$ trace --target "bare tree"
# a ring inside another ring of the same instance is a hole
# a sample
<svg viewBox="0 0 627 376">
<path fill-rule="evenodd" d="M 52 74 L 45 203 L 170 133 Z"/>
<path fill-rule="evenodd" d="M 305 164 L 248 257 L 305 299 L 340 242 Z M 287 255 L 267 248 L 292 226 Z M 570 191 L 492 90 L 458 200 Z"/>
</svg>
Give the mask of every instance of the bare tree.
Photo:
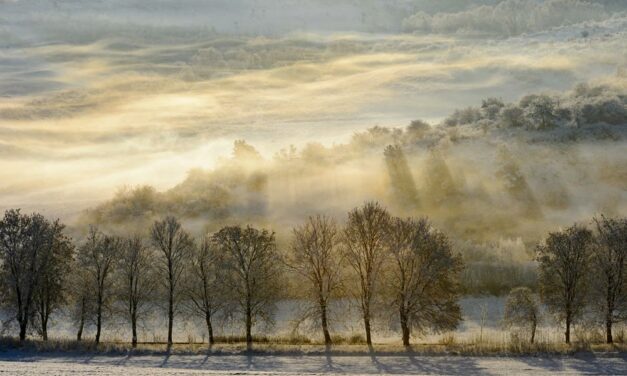
<svg viewBox="0 0 627 376">
<path fill-rule="evenodd" d="M 527 329 L 530 331 L 530 341 L 533 345 L 535 338 L 536 330 L 540 320 L 540 305 L 537 298 L 529 288 L 525 287 L 518 287 L 511 290 L 505 304 L 504 319 L 505 324 L 509 327 L 515 327 Z"/>
<path fill-rule="evenodd" d="M 126 307 L 126 315 L 131 325 L 132 339 L 132 346 L 137 347 L 137 326 L 139 318 L 144 312 L 147 305 L 152 298 L 155 290 L 154 255 L 152 249 L 147 246 L 141 236 L 135 235 L 125 240 L 121 255 L 119 259 L 117 268 L 119 284 L 119 294 Z"/>
<path fill-rule="evenodd" d="M 45 342 L 48 338 L 48 325 L 51 314 L 60 308 L 65 304 L 68 293 L 67 281 L 72 263 L 74 247 L 70 239 L 62 233 L 65 227 L 57 220 L 49 224 L 50 247 L 48 256 L 48 260 L 41 270 L 41 280 L 35 294 L 35 302 L 37 315 L 36 326 Z"/>
<path fill-rule="evenodd" d="M 15 318 L 19 325 L 19 337 L 21 341 L 25 340 L 29 324 L 35 311 L 35 298 L 38 290 L 41 285 L 43 272 L 49 263 L 56 238 L 59 234 L 51 230 L 52 225 L 42 216 L 38 214 L 26 215 L 21 214 L 19 210 L 8 210 L 0 222 L 0 252 L 2 284 L 1 285 L 4 301 L 9 303 L 9 309 L 15 314 Z"/>
<path fill-rule="evenodd" d="M 216 244 L 211 239 L 203 238 L 199 246 L 196 247 L 191 258 L 190 271 L 186 291 L 192 312 L 204 318 L 207 329 L 209 344 L 211 347 L 215 342 L 212 321 L 221 308 L 225 305 L 224 278 L 224 261 L 222 255 L 219 253 Z"/>
<path fill-rule="evenodd" d="M 172 346 L 173 338 L 172 334 L 174 317 L 180 296 L 180 283 L 183 277 L 187 262 L 194 247 L 194 243 L 192 238 L 182 227 L 176 218 L 172 216 L 167 216 L 163 220 L 154 222 L 152 229 L 152 239 L 154 246 L 158 249 L 161 254 L 160 262 L 157 263 L 158 270 L 163 275 L 163 284 L 167 291 L 168 299 L 168 336 L 167 340 L 168 346 Z"/>
<path fill-rule="evenodd" d="M 588 278 L 590 271 L 591 252 L 593 241 L 592 232 L 586 228 L 578 225 L 574 225 L 562 231 L 550 233 L 544 244 L 540 244 L 537 248 L 537 259 L 539 263 L 539 280 L 542 298 L 549 309 L 565 322 L 565 342 L 570 344 L 570 330 L 573 323 L 581 314 L 585 306 L 588 289 Z"/>
<path fill-rule="evenodd" d="M 120 254 L 123 243 L 120 238 L 103 234 L 97 228 L 92 226 L 89 231 L 85 244 L 80 248 L 77 256 L 78 264 L 83 270 L 87 279 L 87 283 L 95 297 L 94 302 L 94 307 L 96 319 L 96 330 L 95 343 L 99 344 L 101 336 L 103 317 L 110 305 L 114 294 L 113 281 L 112 277 L 116 261 Z"/>
<path fill-rule="evenodd" d="M 379 283 L 381 270 L 386 257 L 385 240 L 390 220 L 389 213 L 376 202 L 367 202 L 362 207 L 354 209 L 348 215 L 348 221 L 343 233 L 342 250 L 344 258 L 358 280 L 356 291 L 364 323 L 367 345 L 372 346 L 371 331 L 372 307 L 376 291 Z"/>
<path fill-rule="evenodd" d="M 72 271 L 69 277 L 68 287 L 69 289 L 69 298 L 70 314 L 77 327 L 76 339 L 80 342 L 82 339 L 84 328 L 91 312 L 93 312 L 93 305 L 94 301 L 93 296 L 93 292 L 90 286 L 90 279 L 87 272 L 81 268 L 76 259 L 71 269 Z"/>
<path fill-rule="evenodd" d="M 404 346 L 410 346 L 411 328 L 421 331 L 428 329 L 437 331 L 455 329 L 461 320 L 461 310 L 457 301 L 460 293 L 459 277 L 462 267 L 461 258 L 453 253 L 448 238 L 442 233 L 433 228 L 426 218 L 420 220 L 393 218 L 390 223 L 387 244 L 391 257 L 389 268 L 386 278 L 393 304 L 398 310 Z"/>
<path fill-rule="evenodd" d="M 595 218 L 597 243 L 594 249 L 592 262 L 595 278 L 592 279 L 593 296 L 600 304 L 596 306 L 602 314 L 605 323 L 607 343 L 613 343 L 612 328 L 614 323 L 627 319 L 627 218 L 614 219 L 601 216 L 601 218 Z"/>
<path fill-rule="evenodd" d="M 225 280 L 237 307 L 245 321 L 247 348 L 252 349 L 252 327 L 258 319 L 268 322 L 272 322 L 272 315 L 280 290 L 281 260 L 276 248 L 274 234 L 264 229 L 260 230 L 250 227 L 231 226 L 223 228 L 212 237 L 223 255 L 231 273 Z"/>
<path fill-rule="evenodd" d="M 314 314 L 320 321 L 326 346 L 332 342 L 329 330 L 329 317 L 328 313 L 330 300 L 340 287 L 341 283 L 341 274 L 339 246 L 340 234 L 334 220 L 328 217 L 319 215 L 314 217 L 309 217 L 306 223 L 298 227 L 294 228 L 290 254 L 287 263 L 290 267 L 307 280 L 306 292 L 309 298 L 313 300 Z"/>
</svg>

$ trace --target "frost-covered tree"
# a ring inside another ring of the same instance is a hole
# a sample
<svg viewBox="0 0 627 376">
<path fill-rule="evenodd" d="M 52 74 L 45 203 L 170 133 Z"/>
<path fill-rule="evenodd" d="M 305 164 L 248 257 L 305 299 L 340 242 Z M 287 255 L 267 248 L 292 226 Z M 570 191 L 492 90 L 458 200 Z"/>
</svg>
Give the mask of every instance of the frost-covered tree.
<svg viewBox="0 0 627 376">
<path fill-rule="evenodd" d="M 444 124 L 447 126 L 456 126 L 460 125 L 471 124 L 478 121 L 482 119 L 482 115 L 481 111 L 477 108 L 473 107 L 467 107 L 467 108 L 455 110 L 451 115 L 444 120 Z"/>
<path fill-rule="evenodd" d="M 627 218 L 609 218 L 602 216 L 593 220 L 596 226 L 596 240 L 592 260 L 593 273 L 595 277 L 590 279 L 594 300 L 600 304 L 595 305 L 597 311 L 603 319 L 605 326 L 607 343 L 613 343 L 612 327 L 615 323 L 627 320 Z"/>
<path fill-rule="evenodd" d="M 220 253 L 224 255 L 229 274 L 224 279 L 231 298 L 234 300 L 235 309 L 244 318 L 247 348 L 252 349 L 252 328 L 259 319 L 271 323 L 273 311 L 281 289 L 282 261 L 277 251 L 274 233 L 264 229 L 260 230 L 249 226 L 245 228 L 238 226 L 226 226 L 213 235 L 213 240 L 218 247 Z"/>
<path fill-rule="evenodd" d="M 119 237 L 103 234 L 95 227 L 90 227 L 89 233 L 85 242 L 79 249 L 77 256 L 77 263 L 85 277 L 85 282 L 94 298 L 93 306 L 96 325 L 96 331 L 95 342 L 97 345 L 100 341 L 104 317 L 110 309 L 114 299 L 114 280 L 113 275 L 117 261 L 124 243 Z"/>
<path fill-rule="evenodd" d="M 504 106 L 502 99 L 492 97 L 482 100 L 481 109 L 484 117 L 490 120 L 496 120 L 501 110 Z"/>
<path fill-rule="evenodd" d="M 147 306 L 154 297 L 156 279 L 155 266 L 155 253 L 146 243 L 144 239 L 139 235 L 135 235 L 124 240 L 117 266 L 117 271 L 118 292 L 121 303 L 125 306 L 124 315 L 128 320 L 131 326 L 132 344 L 133 348 L 137 346 L 137 325 L 142 315 L 146 313 Z"/>
<path fill-rule="evenodd" d="M 329 305 L 333 296 L 340 288 L 342 278 L 341 274 L 342 270 L 340 265 L 341 257 L 339 250 L 340 233 L 334 220 L 328 217 L 319 215 L 314 217 L 310 217 L 303 225 L 294 228 L 290 254 L 286 263 L 301 277 L 305 278 L 306 284 L 302 285 L 307 297 L 312 303 L 312 313 L 315 319 L 319 320 L 326 345 L 331 345 L 331 336 L 329 330 Z"/>
<path fill-rule="evenodd" d="M 227 274 L 223 255 L 219 251 L 218 247 L 210 238 L 203 238 L 200 242 L 199 246 L 194 248 L 190 261 L 189 271 L 186 281 L 186 296 L 188 301 L 188 305 L 192 313 L 202 318 L 205 322 L 207 329 L 209 345 L 213 345 L 215 341 L 214 337 L 213 322 L 216 315 L 228 302 L 227 295 L 225 289 L 224 276 Z"/>
<path fill-rule="evenodd" d="M 358 301 L 364 324 L 367 345 L 372 346 L 371 330 L 372 312 L 374 300 L 381 283 L 383 265 L 387 255 L 385 242 L 391 215 L 376 202 L 367 202 L 363 206 L 356 208 L 349 212 L 347 222 L 343 232 L 342 249 L 344 259 L 352 272 L 355 282 L 351 288 Z"/>
<path fill-rule="evenodd" d="M 174 216 L 168 216 L 161 220 L 155 221 L 151 230 L 152 242 L 157 251 L 159 256 L 155 264 L 162 286 L 166 290 L 167 300 L 168 330 L 167 341 L 169 347 L 173 344 L 173 326 L 174 318 L 182 292 L 181 285 L 188 262 L 195 246 L 193 239 L 188 232 L 183 229 L 179 221 Z"/>
<path fill-rule="evenodd" d="M 555 313 L 559 320 L 565 322 L 565 342 L 570 344 L 570 333 L 572 324 L 581 316 L 585 307 L 589 289 L 589 280 L 591 269 L 591 260 L 593 244 L 593 236 L 591 231 L 583 226 L 574 225 L 562 231 L 550 233 L 544 243 L 537 246 L 536 251 L 539 264 L 539 281 L 542 299 L 551 312 Z"/>
<path fill-rule="evenodd" d="M 521 108 L 513 104 L 509 104 L 501 109 L 500 116 L 500 121 L 502 126 L 508 128 L 513 128 L 525 126 L 526 122 L 524 115 L 524 112 Z"/>
<path fill-rule="evenodd" d="M 2 302 L 19 325 L 19 337 L 21 341 L 25 340 L 30 324 L 37 309 L 36 305 L 44 300 L 45 309 L 43 313 L 46 323 L 50 313 L 60 300 L 61 288 L 61 281 L 53 276 L 54 270 L 63 263 L 71 252 L 71 246 L 68 239 L 63 235 L 63 226 L 56 222 L 52 223 L 39 214 L 25 215 L 13 209 L 5 212 L 4 216 L 0 221 L 0 268 Z M 47 280 L 55 283 L 48 288 L 44 285 Z"/>
<path fill-rule="evenodd" d="M 406 129 L 406 134 L 410 139 L 410 141 L 419 139 L 425 136 L 432 128 L 427 122 L 420 120 L 413 120 L 410 124 Z"/>
<path fill-rule="evenodd" d="M 550 128 L 555 126 L 558 118 L 556 113 L 557 109 L 557 103 L 551 96 L 542 94 L 543 95 L 529 95 L 522 98 L 520 102 L 520 105 L 529 119 L 533 127 L 541 130 Z"/>
<path fill-rule="evenodd" d="M 504 313 L 504 322 L 509 327 L 514 327 L 529 330 L 530 336 L 530 342 L 533 344 L 535 340 L 536 330 L 541 318 L 540 305 L 538 299 L 528 287 L 518 287 L 511 290 L 506 301 Z"/>
<path fill-rule="evenodd" d="M 412 219 L 392 218 L 387 235 L 386 246 L 391 255 L 385 278 L 390 292 L 391 304 L 398 312 L 404 346 L 409 346 L 412 329 L 423 331 L 430 329 L 436 331 L 455 329 L 461 320 L 461 311 L 458 301 L 460 292 L 459 277 L 462 267 L 461 258 L 453 253 L 449 240 L 444 234 L 433 228 L 427 219 L 416 220 Z"/>
<path fill-rule="evenodd" d="M 51 223 L 49 228 L 51 240 L 47 263 L 41 270 L 41 280 L 35 295 L 35 301 L 37 316 L 35 321 L 37 330 L 44 341 L 48 339 L 48 326 L 52 313 L 60 309 L 67 303 L 67 299 L 69 292 L 68 282 L 74 254 L 74 246 L 70 238 L 63 234 L 65 226 L 57 220 Z"/>
</svg>

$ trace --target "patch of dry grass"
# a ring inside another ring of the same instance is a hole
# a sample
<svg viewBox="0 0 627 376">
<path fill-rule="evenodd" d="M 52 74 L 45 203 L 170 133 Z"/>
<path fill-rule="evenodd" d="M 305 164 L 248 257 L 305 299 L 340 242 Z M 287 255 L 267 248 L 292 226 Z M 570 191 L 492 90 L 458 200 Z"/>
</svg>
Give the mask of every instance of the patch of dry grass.
<svg viewBox="0 0 627 376">
<path fill-rule="evenodd" d="M 379 355 L 399 355 L 403 354 L 424 355 L 497 356 L 538 355 L 568 355 L 580 352 L 611 353 L 627 353 L 627 344 L 623 343 L 607 344 L 578 341 L 569 345 L 564 343 L 541 341 L 533 344 L 515 338 L 505 341 L 498 338 L 488 337 L 481 340 L 457 339 L 452 333 L 442 335 L 440 342 L 415 344 L 408 348 L 396 343 L 390 344 L 375 344 L 371 349 L 362 342 L 363 338 L 357 335 L 345 337 L 337 336 L 333 337 L 335 344 L 327 349 L 323 343 L 318 343 L 300 336 L 288 337 L 255 337 L 253 353 L 273 355 L 320 355 L 324 354 L 345 355 L 366 355 L 373 352 Z M 129 342 L 104 342 L 98 345 L 86 340 L 81 342 L 66 339 L 45 341 L 37 340 L 28 340 L 22 343 L 14 338 L 0 338 L 0 351 L 15 350 L 46 353 L 54 352 L 116 354 L 158 355 L 167 353 L 184 355 L 205 354 L 209 351 L 213 354 L 241 354 L 248 353 L 244 337 L 216 337 L 217 343 L 210 347 L 207 343 L 176 343 L 169 349 L 166 343 L 142 342 L 134 349 Z"/>
</svg>

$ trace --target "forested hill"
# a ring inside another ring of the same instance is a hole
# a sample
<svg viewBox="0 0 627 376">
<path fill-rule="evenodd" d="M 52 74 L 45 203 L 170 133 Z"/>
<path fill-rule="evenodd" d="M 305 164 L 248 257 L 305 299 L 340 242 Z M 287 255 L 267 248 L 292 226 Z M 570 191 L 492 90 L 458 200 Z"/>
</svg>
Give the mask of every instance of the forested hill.
<svg viewBox="0 0 627 376">
<path fill-rule="evenodd" d="M 344 219 L 346 211 L 366 200 L 378 200 L 400 215 L 429 216 L 438 225 L 459 239 L 473 241 L 497 241 L 521 239 L 526 243 L 535 241 L 549 230 L 580 220 L 586 220 L 596 213 L 622 214 L 627 211 L 627 82 L 626 72 L 619 71 L 615 79 L 601 84 L 582 84 L 565 93 L 528 95 L 513 103 L 506 103 L 495 97 L 479 101 L 478 106 L 458 110 L 436 125 L 417 120 L 404 128 L 375 127 L 354 134 L 349 142 L 330 146 L 312 143 L 301 148 L 287 147 L 271 158 L 265 158 L 251 145 L 242 140 L 235 142 L 232 155 L 224 158 L 212 169 L 190 171 L 186 179 L 162 193 L 147 185 L 119 190 L 112 199 L 84 213 L 80 221 L 124 229 L 144 228 L 147 223 L 167 213 L 175 214 L 195 227 L 198 232 L 215 230 L 224 224 L 240 222 L 258 224 L 281 230 L 301 221 L 312 213 L 325 213 Z"/>
</svg>

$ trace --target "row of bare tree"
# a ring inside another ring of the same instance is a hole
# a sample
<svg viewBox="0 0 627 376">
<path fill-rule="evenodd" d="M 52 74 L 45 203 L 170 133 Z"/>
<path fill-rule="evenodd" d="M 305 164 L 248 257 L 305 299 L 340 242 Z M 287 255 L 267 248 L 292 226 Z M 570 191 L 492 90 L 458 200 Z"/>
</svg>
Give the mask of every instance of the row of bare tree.
<svg viewBox="0 0 627 376">
<path fill-rule="evenodd" d="M 627 320 L 627 218 L 609 218 L 603 216 L 593 219 L 592 229 L 585 226 L 576 224 L 561 231 L 549 233 L 544 243 L 537 246 L 536 250 L 539 272 L 540 300 L 527 288 L 516 288 L 511 291 L 505 307 L 505 321 L 511 325 L 529 328 L 532 344 L 542 313 L 539 302 L 542 301 L 548 309 L 565 327 L 565 342 L 570 343 L 571 326 L 587 316 L 603 323 L 607 343 L 613 343 L 613 325 Z"/>
<path fill-rule="evenodd" d="M 323 216 L 310 217 L 306 223 L 294 229 L 291 251 L 287 257 L 287 265 L 305 278 L 307 295 L 314 318 L 320 321 L 326 345 L 331 343 L 328 321 L 330 300 L 338 296 L 350 296 L 356 301 L 363 320 L 367 345 L 372 345 L 371 328 L 375 299 L 384 299 L 386 306 L 397 311 L 402 333 L 403 344 L 408 346 L 412 329 L 450 330 L 456 327 L 461 320 L 461 311 L 457 302 L 460 290 L 459 280 L 462 264 L 460 256 L 453 253 L 450 243 L 445 235 L 432 227 L 426 219 L 401 218 L 393 217 L 383 208 L 376 203 L 368 203 L 349 212 L 347 223 L 340 229 L 334 220 Z"/>
<path fill-rule="evenodd" d="M 78 298 L 75 315 L 78 319 L 78 330 L 77 339 L 80 340 L 86 319 L 95 316 L 96 330 L 95 342 L 99 343 L 102 327 L 103 311 L 116 303 L 125 306 L 125 314 L 131 326 L 133 347 L 137 344 L 137 325 L 139 320 L 155 302 L 164 302 L 168 323 L 167 345 L 173 344 L 173 331 L 175 316 L 183 310 L 202 317 L 206 321 L 209 343 L 214 344 L 213 318 L 220 310 L 227 310 L 229 315 L 242 317 L 245 323 L 247 343 L 252 343 L 252 328 L 256 319 L 270 317 L 275 300 L 279 298 L 282 262 L 276 249 L 274 234 L 266 230 L 236 226 L 225 227 L 213 235 L 196 240 L 184 229 L 176 218 L 170 216 L 155 222 L 150 229 L 150 236 L 147 241 L 138 236 L 123 238 L 103 234 L 92 227 L 86 242 L 76 251 L 75 284 L 79 289 L 72 294 Z"/>
<path fill-rule="evenodd" d="M 346 297 L 357 304 L 362 318 L 367 344 L 372 345 L 371 329 L 375 304 L 380 302 L 399 319 L 404 345 L 409 345 L 412 330 L 451 330 L 462 320 L 459 304 L 461 257 L 453 252 L 448 238 L 425 219 L 393 217 L 377 203 L 370 202 L 349 212 L 346 223 L 339 226 L 333 218 L 317 215 L 294 228 L 291 242 L 285 252 L 278 252 L 274 232 L 251 227 L 228 226 L 210 235 L 195 240 L 173 216 L 154 222 L 147 236 L 122 237 L 103 233 L 93 226 L 80 247 L 75 247 L 58 221 L 50 222 L 39 214 L 25 215 L 18 210 L 8 210 L 0 221 L 1 303 L 19 326 L 19 338 L 24 341 L 30 328 L 46 339 L 48 323 L 52 313 L 69 306 L 77 322 L 77 339 L 81 340 L 85 323 L 94 322 L 96 329 L 95 341 L 100 342 L 104 318 L 114 309 L 130 322 L 133 346 L 137 344 L 138 321 L 157 303 L 164 306 L 168 320 L 168 344 L 172 344 L 174 320 L 181 312 L 194 313 L 206 322 L 209 344 L 214 342 L 213 321 L 218 314 L 241 319 L 249 347 L 252 343 L 252 326 L 261 321 L 271 321 L 276 301 L 286 296 L 288 281 L 298 280 L 299 291 L 309 305 L 305 313 L 319 324 L 326 344 L 331 344 L 331 301 Z M 604 320 L 608 342 L 612 342 L 612 326 L 627 317 L 627 219 L 595 218 L 593 230 L 579 224 L 551 234 L 536 248 L 542 302 L 565 324 L 565 340 L 569 343 L 571 326 L 582 317 L 588 307 Z M 506 309 L 514 322 L 531 322 L 533 339 L 539 315 L 539 306 L 530 292 L 517 289 L 512 295 Z"/>
<path fill-rule="evenodd" d="M 315 216 L 293 230 L 293 237 L 289 249 L 282 253 L 278 252 L 274 233 L 253 227 L 229 226 L 201 239 L 194 239 L 173 216 L 154 222 L 148 236 L 121 237 L 104 233 L 92 226 L 83 243 L 77 248 L 63 232 L 64 228 L 58 221 L 50 222 L 38 214 L 24 215 L 18 210 L 8 210 L 0 223 L 0 259 L 2 263 L 2 305 L 10 310 L 20 327 L 20 340 L 26 339 L 29 325 L 46 339 L 49 315 L 63 307 L 70 307 L 77 323 L 77 339 L 81 340 L 86 322 L 93 322 L 96 328 L 95 341 L 100 342 L 104 319 L 114 306 L 130 323 L 133 345 L 137 344 L 138 321 L 157 302 L 164 302 L 168 320 L 168 345 L 173 343 L 173 328 L 176 315 L 183 310 L 200 315 L 206 323 L 209 343 L 214 343 L 212 321 L 219 312 L 226 316 L 242 318 L 247 344 L 252 344 L 252 328 L 258 321 L 271 321 L 276 301 L 285 295 L 288 274 L 299 275 L 301 292 L 310 304 L 309 314 L 320 326 L 326 344 L 331 344 L 330 323 L 331 300 L 349 295 L 358 305 L 363 321 L 367 344 L 372 345 L 371 327 L 374 301 L 383 297 L 388 307 L 395 307 L 402 331 L 403 343 L 408 346 L 412 329 L 452 329 L 461 321 L 458 300 L 460 288 L 458 280 L 462 265 L 460 257 L 454 254 L 446 236 L 432 227 L 426 219 L 395 218 L 377 203 L 370 202 L 351 211 L 345 226 L 339 226 L 331 217 Z"/>
</svg>

